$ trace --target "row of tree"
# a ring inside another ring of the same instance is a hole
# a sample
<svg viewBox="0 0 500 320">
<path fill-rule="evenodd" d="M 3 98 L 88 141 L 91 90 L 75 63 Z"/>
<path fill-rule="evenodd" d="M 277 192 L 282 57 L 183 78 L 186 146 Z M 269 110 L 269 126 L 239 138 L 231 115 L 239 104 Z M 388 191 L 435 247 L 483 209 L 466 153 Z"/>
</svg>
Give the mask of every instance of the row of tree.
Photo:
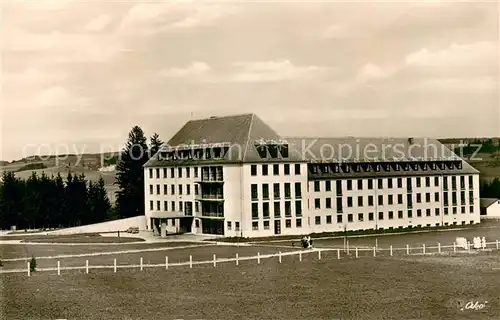
<svg viewBox="0 0 500 320">
<path fill-rule="evenodd" d="M 60 175 L 48 177 L 44 172 L 40 175 L 34 173 L 26 180 L 17 178 L 13 172 L 4 172 L 0 186 L 0 229 L 6 229 L 15 225 L 18 229 L 37 228 L 51 228 L 70 227 L 100 222 L 120 218 L 125 218 L 144 214 L 144 175 L 143 166 L 159 149 L 163 143 L 156 132 L 151 138 L 148 146 L 146 135 L 140 127 L 134 126 L 130 132 L 125 146 L 118 159 L 116 179 L 115 183 L 118 187 L 114 208 L 108 198 L 103 177 L 96 182 L 88 181 L 84 175 L 74 175 L 70 173 L 64 180 Z"/>
<path fill-rule="evenodd" d="M 107 195 L 103 178 L 96 182 L 87 181 L 84 175 L 74 175 L 69 173 L 65 180 L 60 175 L 48 177 L 44 172 L 39 176 L 35 172 L 26 180 L 18 178 L 11 172 L 3 172 L 3 182 L 0 188 L 0 228 L 5 229 L 15 225 L 19 229 L 71 227 L 104 221 L 114 217 L 112 207 Z"/>
<path fill-rule="evenodd" d="M 500 178 L 496 178 L 490 181 L 481 181 L 480 188 L 480 197 L 483 198 L 498 198 L 500 199 Z"/>
</svg>

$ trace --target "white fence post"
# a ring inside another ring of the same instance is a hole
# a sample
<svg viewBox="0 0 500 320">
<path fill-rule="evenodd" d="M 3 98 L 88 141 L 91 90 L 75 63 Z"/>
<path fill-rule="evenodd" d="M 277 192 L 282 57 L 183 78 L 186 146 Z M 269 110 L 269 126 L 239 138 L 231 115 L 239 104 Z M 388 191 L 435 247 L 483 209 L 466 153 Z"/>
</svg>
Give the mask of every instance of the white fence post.
<svg viewBox="0 0 500 320">
<path fill-rule="evenodd" d="M 441 246 L 439 242 L 438 245 L 438 253 L 441 253 Z"/>
<path fill-rule="evenodd" d="M 141 257 L 140 260 L 140 270 L 143 271 L 143 257 Z"/>
<path fill-rule="evenodd" d="M 318 253 L 318 259 L 321 260 L 321 250 L 319 250 Z"/>
<path fill-rule="evenodd" d="M 118 272 L 117 271 L 117 262 L 115 257 L 114 262 L 114 273 Z"/>
<path fill-rule="evenodd" d="M 216 254 L 214 254 L 213 257 L 213 266 L 216 267 Z"/>
<path fill-rule="evenodd" d="M 373 247 L 373 256 L 376 257 L 376 247 Z"/>
<path fill-rule="evenodd" d="M 393 248 L 391 244 L 390 247 L 390 256 L 393 256 Z"/>
<path fill-rule="evenodd" d="M 257 256 L 257 261 L 259 265 L 260 263 L 260 254 L 258 251 Z"/>
<path fill-rule="evenodd" d="M 237 252 L 236 255 L 236 265 L 239 265 L 239 256 Z"/>
<path fill-rule="evenodd" d="M 86 274 L 90 273 L 89 272 L 89 263 L 87 259 L 86 262 L 86 267 L 85 271 L 86 269 Z"/>
<path fill-rule="evenodd" d="M 456 244 L 457 243 L 453 242 L 453 252 L 456 253 Z"/>
<path fill-rule="evenodd" d="M 339 260 L 340 258 L 340 249 L 337 249 L 337 256 Z"/>
<path fill-rule="evenodd" d="M 166 256 L 165 259 L 165 269 L 168 270 L 168 256 Z"/>
<path fill-rule="evenodd" d="M 358 252 L 358 247 L 356 247 L 355 250 L 355 255 L 357 259 L 359 257 Z"/>
<path fill-rule="evenodd" d="M 426 247 L 425 249 L 425 244 L 423 244 L 422 251 L 425 256 L 425 251 Z"/>
<path fill-rule="evenodd" d="M 279 259 L 279 263 L 282 263 L 282 257 L 281 252 L 278 253 Z"/>
<path fill-rule="evenodd" d="M 192 268 L 192 264 L 193 266 L 192 261 L 192 255 L 190 255 L 190 259 L 189 262 L 190 268 Z"/>
<path fill-rule="evenodd" d="M 496 240 L 496 249 L 499 249 L 499 240 Z"/>
<path fill-rule="evenodd" d="M 410 253 L 410 248 L 408 244 L 406 246 L 407 251 L 406 249 L 407 253 L 408 256 Z"/>
<path fill-rule="evenodd" d="M 60 261 L 57 261 L 57 272 L 59 276 L 60 274 Z"/>
<path fill-rule="evenodd" d="M 27 274 L 29 278 L 30 276 L 30 270 L 31 272 L 30 267 L 30 263 L 28 260 L 27 265 Z"/>
<path fill-rule="evenodd" d="M 302 262 L 302 252 L 299 252 L 299 261 Z"/>
</svg>

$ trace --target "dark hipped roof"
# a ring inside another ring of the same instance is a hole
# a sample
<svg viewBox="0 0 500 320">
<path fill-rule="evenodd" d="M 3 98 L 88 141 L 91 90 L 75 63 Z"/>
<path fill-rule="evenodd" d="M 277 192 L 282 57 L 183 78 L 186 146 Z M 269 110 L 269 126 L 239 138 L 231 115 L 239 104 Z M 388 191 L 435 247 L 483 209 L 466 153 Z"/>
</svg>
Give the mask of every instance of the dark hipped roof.
<svg viewBox="0 0 500 320">
<path fill-rule="evenodd" d="M 480 207 L 483 208 L 487 208 L 498 201 L 499 201 L 499 199 L 493 198 L 480 198 Z"/>
<path fill-rule="evenodd" d="M 178 147 L 184 145 L 193 145 L 223 143 L 228 143 L 230 147 L 229 151 L 224 159 L 216 160 L 203 160 L 199 162 L 208 163 L 213 162 L 217 163 L 238 162 L 268 162 L 273 160 L 266 159 L 262 159 L 257 152 L 255 145 L 255 141 L 262 140 L 282 140 L 281 136 L 254 114 L 233 115 L 235 116 L 215 117 L 189 121 L 169 140 L 166 146 L 173 147 Z M 289 149 L 289 158 L 283 159 L 278 159 L 278 161 L 298 162 L 301 161 L 300 154 L 297 150 Z M 158 159 L 158 153 L 144 165 L 146 166 L 157 166 L 168 163 L 168 161 Z M 186 163 L 193 163 L 193 160 L 185 160 Z M 184 161 L 176 161 L 178 165 Z"/>
<path fill-rule="evenodd" d="M 479 173 L 475 169 L 435 139 L 419 138 L 412 139 L 402 138 L 360 138 L 350 137 L 338 138 L 282 137 L 258 117 L 254 114 L 243 114 L 234 116 L 214 117 L 188 121 L 168 142 L 165 146 L 176 147 L 184 145 L 227 143 L 232 146 L 224 159 L 216 160 L 178 160 L 174 163 L 178 165 L 200 163 L 208 164 L 212 163 L 265 162 L 274 162 L 269 159 L 262 159 L 259 155 L 255 146 L 255 141 L 262 140 L 285 140 L 289 145 L 289 157 L 285 159 L 277 159 L 273 161 L 302 162 L 327 161 L 388 161 L 457 160 L 462 161 L 462 173 Z M 147 162 L 144 166 L 167 166 L 173 162 L 159 159 L 159 153 Z"/>
</svg>

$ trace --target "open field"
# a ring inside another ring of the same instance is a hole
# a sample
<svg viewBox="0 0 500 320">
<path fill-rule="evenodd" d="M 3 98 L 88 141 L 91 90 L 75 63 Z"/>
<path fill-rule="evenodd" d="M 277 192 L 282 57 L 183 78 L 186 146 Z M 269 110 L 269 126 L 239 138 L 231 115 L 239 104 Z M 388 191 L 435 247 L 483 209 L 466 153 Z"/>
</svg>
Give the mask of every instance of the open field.
<svg viewBox="0 0 500 320">
<path fill-rule="evenodd" d="M 59 276 L 54 272 L 39 272 L 28 278 L 25 274 L 2 275 L 1 289 L 5 298 L 0 303 L 4 319 L 254 319 L 454 319 L 500 319 L 500 270 L 491 268 L 495 265 L 500 266 L 499 252 L 492 254 L 483 253 L 473 256 L 443 257 L 418 257 L 354 259 L 310 259 L 300 262 L 294 257 L 284 257 L 282 265 L 275 259 L 262 260 L 260 266 L 254 261 L 245 261 L 237 266 L 232 263 L 218 264 L 216 268 L 210 265 L 195 265 L 192 270 L 187 267 L 162 268 L 128 269 L 90 271 L 89 275 L 79 271 L 65 271 Z M 486 303 L 482 310 L 461 310 L 467 301 Z"/>
<path fill-rule="evenodd" d="M 45 243 L 111 243 L 134 242 L 141 242 L 145 239 L 131 236 L 126 233 L 122 233 L 123 236 L 117 237 L 106 236 L 104 237 L 97 234 L 86 234 L 64 235 L 43 235 L 38 234 L 26 235 L 18 235 L 0 236 L 0 240 L 20 240 L 24 242 Z"/>
<path fill-rule="evenodd" d="M 205 244 L 202 244 L 190 242 L 163 242 L 159 243 L 120 244 L 112 245 L 49 245 L 9 244 L 4 244 L 0 245 L 0 259 L 7 259 L 31 257 L 33 255 L 38 258 L 59 255 L 73 255 L 106 252 L 112 252 L 130 250 L 182 247 L 196 245 L 196 246 L 209 245 L 209 243 Z"/>
</svg>

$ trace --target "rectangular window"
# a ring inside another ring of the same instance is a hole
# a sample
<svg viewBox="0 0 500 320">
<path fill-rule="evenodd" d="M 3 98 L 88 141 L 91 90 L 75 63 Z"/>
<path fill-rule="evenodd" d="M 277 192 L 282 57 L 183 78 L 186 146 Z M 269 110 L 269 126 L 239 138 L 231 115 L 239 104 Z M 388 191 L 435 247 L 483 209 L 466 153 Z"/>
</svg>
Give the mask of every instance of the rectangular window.
<svg viewBox="0 0 500 320">
<path fill-rule="evenodd" d="M 150 201 L 150 211 L 153 211 L 154 209 L 154 202 L 152 201 Z"/>
<path fill-rule="evenodd" d="M 181 195 L 183 194 L 183 190 L 182 185 L 178 185 L 178 194 Z"/>
<path fill-rule="evenodd" d="M 435 187 L 438 187 L 439 185 L 439 177 L 434 177 L 434 183 Z"/>
<path fill-rule="evenodd" d="M 362 207 L 363 205 L 363 196 L 358 196 L 358 207 Z"/>
<path fill-rule="evenodd" d="M 368 189 L 371 190 L 373 189 L 373 179 L 369 179 L 368 182 Z"/>
<path fill-rule="evenodd" d="M 263 209 L 263 218 L 265 219 L 269 219 L 270 215 L 269 204 L 268 202 L 264 202 L 262 203 Z"/>
<path fill-rule="evenodd" d="M 353 201 L 352 197 L 348 196 L 350 197 L 347 197 L 347 205 L 348 207 L 352 207 L 353 205 Z"/>
<path fill-rule="evenodd" d="M 417 188 L 421 187 L 421 179 L 422 178 L 418 177 L 416 179 L 416 186 Z"/>
<path fill-rule="evenodd" d="M 163 189 L 163 194 L 166 195 L 168 194 L 168 185 L 166 184 L 164 184 L 164 189 L 163 187 L 164 191 Z"/>
<path fill-rule="evenodd" d="M 384 218 L 383 212 L 379 212 L 379 215 L 378 220 L 383 220 Z"/>
<path fill-rule="evenodd" d="M 153 179 L 153 169 L 149 169 L 149 178 L 152 179 Z"/>
<path fill-rule="evenodd" d="M 342 216 L 342 215 L 337 215 L 337 223 L 342 223 L 342 219 L 343 221 Z"/>
<path fill-rule="evenodd" d="M 348 214 L 348 222 L 351 223 L 353 222 L 353 214 Z"/>
<path fill-rule="evenodd" d="M 403 187 L 402 184 L 402 178 L 397 178 L 397 186 L 398 188 L 402 188 Z"/>
<path fill-rule="evenodd" d="M 318 181 L 314 181 L 314 192 L 320 192 L 320 182 Z"/>
<path fill-rule="evenodd" d="M 175 178 L 175 172 L 174 168 L 170 168 L 170 178 Z"/>
<path fill-rule="evenodd" d="M 188 166 L 186 169 L 186 178 L 190 178 L 190 169 Z"/>
<path fill-rule="evenodd" d="M 300 199 L 301 197 L 301 184 L 300 182 L 296 182 L 295 185 L 295 197 L 296 199 Z"/>
<path fill-rule="evenodd" d="M 430 177 L 425 177 L 425 181 L 426 187 L 430 187 L 431 185 L 431 181 Z"/>
<path fill-rule="evenodd" d="M 302 201 L 298 200 L 296 201 L 295 202 L 295 215 L 297 216 L 301 216 L 302 214 L 302 209 L 301 202 Z"/>
<path fill-rule="evenodd" d="M 198 167 L 194 167 L 194 177 L 197 178 L 198 178 Z"/>
<path fill-rule="evenodd" d="M 251 176 L 256 176 L 257 174 L 257 165 L 251 165 Z"/>
<path fill-rule="evenodd" d="M 152 196 L 153 192 L 154 194 L 153 189 L 153 185 L 150 185 L 149 188 L 149 192 Z"/>
<path fill-rule="evenodd" d="M 199 203 L 197 202 L 195 202 L 195 212 L 199 212 Z"/>
<path fill-rule="evenodd" d="M 285 222 L 285 227 L 287 228 L 291 228 L 291 219 L 286 219 Z"/>
<path fill-rule="evenodd" d="M 412 218 L 412 210 L 408 210 L 408 218 Z"/>
<path fill-rule="evenodd" d="M 393 195 L 388 195 L 388 203 L 389 205 L 393 205 Z"/>
<path fill-rule="evenodd" d="M 398 204 L 403 204 L 403 195 L 402 194 L 398 194 Z"/>
<path fill-rule="evenodd" d="M 325 208 L 330 209 L 332 208 L 332 205 L 331 198 L 326 198 L 325 201 Z"/>
<path fill-rule="evenodd" d="M 417 209 L 417 217 L 421 217 L 422 215 L 422 210 L 421 209 Z"/>
<path fill-rule="evenodd" d="M 392 178 L 388 178 L 387 183 L 388 181 L 388 188 L 391 189 L 393 188 L 393 180 Z"/>
<path fill-rule="evenodd" d="M 290 175 L 290 165 L 288 164 L 284 164 L 284 174 L 286 175 Z"/>
<path fill-rule="evenodd" d="M 175 193 L 175 185 L 172 184 L 171 187 L 171 195 L 174 195 Z"/>
<path fill-rule="evenodd" d="M 468 179 L 469 189 L 473 189 L 473 176 L 468 176 Z"/>
<path fill-rule="evenodd" d="M 273 173 L 275 176 L 279 175 L 279 164 L 274 164 L 273 167 Z"/>
<path fill-rule="evenodd" d="M 268 184 L 262 184 L 262 196 L 264 200 L 269 200 L 269 188 Z"/>
<path fill-rule="evenodd" d="M 426 201 L 427 203 L 431 202 L 431 197 L 430 193 L 426 193 Z"/>
<path fill-rule="evenodd" d="M 399 210 L 398 213 L 398 217 L 399 219 L 403 219 L 403 211 Z"/>
<path fill-rule="evenodd" d="M 439 208 L 435 208 L 435 216 L 439 216 L 440 214 L 440 209 Z"/>
<path fill-rule="evenodd" d="M 368 206 L 373 206 L 374 204 L 374 198 L 371 194 L 369 197 L 368 195 Z"/>
<path fill-rule="evenodd" d="M 173 212 L 176 211 L 175 201 L 171 201 L 171 209 Z"/>
<path fill-rule="evenodd" d="M 291 202 L 289 201 L 285 201 L 285 215 L 286 217 L 290 217 L 292 214 L 291 206 Z"/>
<path fill-rule="evenodd" d="M 347 190 L 352 190 L 352 180 L 347 180 Z"/>
<path fill-rule="evenodd" d="M 331 190 L 331 181 L 325 181 L 325 191 L 330 192 Z"/>
<path fill-rule="evenodd" d="M 301 164 L 295 164 L 295 175 L 299 175 L 301 174 L 300 165 Z"/>
<path fill-rule="evenodd" d="M 164 210 L 165 212 L 168 211 L 168 201 L 164 201 Z"/>
<path fill-rule="evenodd" d="M 235 231 L 240 231 L 240 223 L 239 222 L 235 222 Z"/>
<path fill-rule="evenodd" d="M 251 184 L 251 199 L 254 201 L 258 200 L 258 189 L 257 184 Z"/>
<path fill-rule="evenodd" d="M 273 189 L 274 199 L 280 199 L 280 184 L 278 183 L 274 183 L 273 185 Z"/>
<path fill-rule="evenodd" d="M 377 183 L 378 181 L 378 189 L 383 189 L 383 179 L 378 179 Z"/>
<path fill-rule="evenodd" d="M 394 218 L 393 215 L 393 211 L 390 211 L 389 210 L 388 215 L 389 220 L 392 220 Z"/>
<path fill-rule="evenodd" d="M 297 220 L 296 218 L 296 226 L 297 228 L 301 228 L 302 226 L 302 219 L 298 218 Z"/>
<path fill-rule="evenodd" d="M 364 220 L 363 213 L 358 213 L 358 221 L 363 222 Z"/>
<path fill-rule="evenodd" d="M 321 199 L 317 198 L 315 200 L 315 209 L 320 209 L 320 200 Z"/>
<path fill-rule="evenodd" d="M 315 216 L 315 223 L 316 225 L 320 225 L 321 223 L 321 217 L 319 216 Z"/>
<path fill-rule="evenodd" d="M 416 195 L 416 201 L 417 203 L 421 203 L 421 195 L 422 194 L 418 193 Z"/>
<path fill-rule="evenodd" d="M 183 202 L 179 201 L 179 211 L 183 212 Z"/>
<path fill-rule="evenodd" d="M 439 192 L 435 192 L 435 202 L 439 202 Z"/>
<path fill-rule="evenodd" d="M 268 165 L 262 165 L 262 175 L 264 176 L 268 176 Z"/>
<path fill-rule="evenodd" d="M 190 185 L 188 185 L 190 184 L 186 185 L 186 194 L 189 195 L 190 195 L 191 191 L 190 190 Z"/>
<path fill-rule="evenodd" d="M 342 199 L 341 197 L 337 197 L 337 212 L 340 213 L 341 213 L 343 209 L 342 208 Z"/>
<path fill-rule="evenodd" d="M 432 209 L 428 208 L 426 210 L 426 216 L 429 217 L 431 216 L 431 210 Z"/>
<path fill-rule="evenodd" d="M 264 230 L 269 230 L 270 228 L 270 222 L 268 221 L 264 221 Z"/>
<path fill-rule="evenodd" d="M 341 180 L 337 180 L 336 183 L 336 194 L 338 195 L 342 195 L 342 182 Z"/>
<path fill-rule="evenodd" d="M 378 198 L 378 205 L 383 205 L 383 195 L 379 195 Z"/>
<path fill-rule="evenodd" d="M 178 178 L 182 178 L 182 168 L 178 168 Z"/>
<path fill-rule="evenodd" d="M 363 181 L 364 180 L 361 179 L 357 180 L 357 188 L 358 190 L 362 190 L 363 188 Z"/>
<path fill-rule="evenodd" d="M 326 224 L 331 224 L 332 222 L 332 216 L 331 215 L 327 215 L 326 218 Z"/>
<path fill-rule="evenodd" d="M 258 203 L 252 203 L 252 219 L 259 219 L 258 208 Z"/>
<path fill-rule="evenodd" d="M 167 168 L 163 168 L 163 178 L 166 179 L 167 177 Z"/>
<path fill-rule="evenodd" d="M 160 185 L 158 185 L 160 184 L 156 185 L 156 194 L 159 195 L 160 193 Z"/>
<path fill-rule="evenodd" d="M 375 213 L 371 212 L 369 214 L 369 221 L 373 221 L 374 219 L 374 214 Z"/>
</svg>

